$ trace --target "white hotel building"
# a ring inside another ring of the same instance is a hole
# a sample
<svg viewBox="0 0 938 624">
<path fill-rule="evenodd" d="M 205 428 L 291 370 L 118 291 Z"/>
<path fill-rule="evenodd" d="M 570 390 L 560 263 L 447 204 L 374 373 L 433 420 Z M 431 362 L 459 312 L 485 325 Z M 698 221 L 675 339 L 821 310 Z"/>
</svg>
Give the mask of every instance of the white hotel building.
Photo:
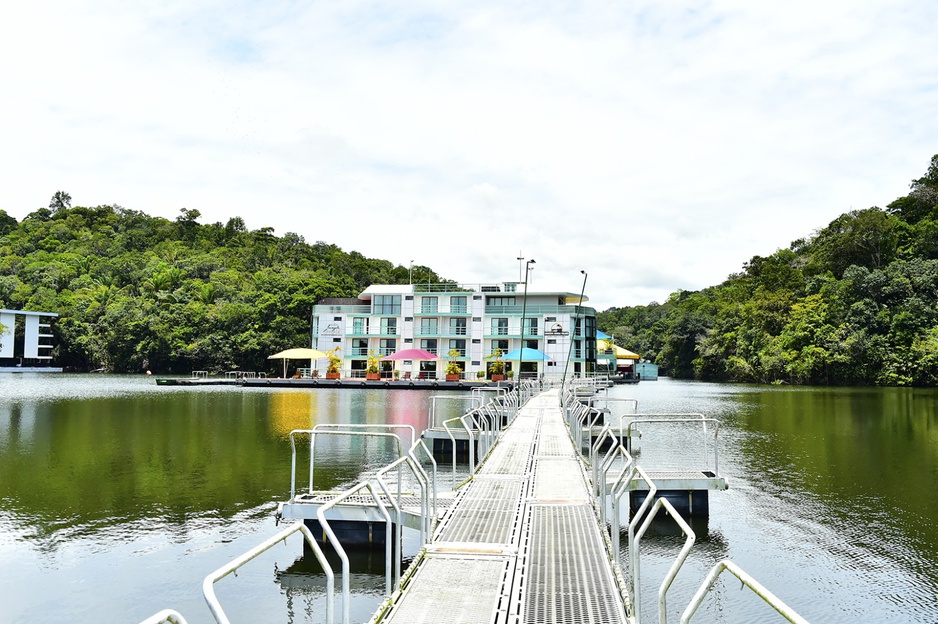
<svg viewBox="0 0 938 624">
<path fill-rule="evenodd" d="M 312 323 L 312 347 L 325 352 L 339 346 L 338 354 L 343 360 L 342 377 L 364 377 L 368 353 L 384 356 L 410 348 L 422 349 L 439 356 L 439 361 L 399 361 L 396 368 L 412 378 L 443 379 L 445 362 L 451 349 L 460 353 L 456 359 L 463 371 L 461 378 L 476 381 L 478 372 L 486 370 L 492 359 L 485 358 L 500 348 L 503 354 L 522 347 L 537 349 L 548 356 L 547 360 L 522 362 L 523 376 L 562 376 L 566 370 L 568 376 L 592 375 L 596 366 L 596 310 L 580 305 L 589 298 L 568 292 L 523 292 L 524 282 L 504 282 L 497 284 L 447 284 L 371 285 L 356 298 L 326 298 L 314 307 Z M 505 360 L 507 369 L 518 375 L 519 361 Z M 385 362 L 382 373 L 389 377 L 395 363 Z"/>
</svg>

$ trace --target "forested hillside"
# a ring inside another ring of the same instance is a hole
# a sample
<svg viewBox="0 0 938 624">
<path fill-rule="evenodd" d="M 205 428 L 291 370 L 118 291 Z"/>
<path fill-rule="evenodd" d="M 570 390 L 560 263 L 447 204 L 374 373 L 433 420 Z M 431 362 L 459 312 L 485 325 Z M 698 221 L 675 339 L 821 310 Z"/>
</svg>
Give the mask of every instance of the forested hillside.
<svg viewBox="0 0 938 624">
<path fill-rule="evenodd" d="M 37 209 L 19 222 L 0 209 L 0 308 L 54 311 L 61 315 L 53 324 L 55 364 L 73 369 L 130 372 L 187 373 L 191 370 L 276 370 L 265 357 L 284 348 L 310 345 L 311 308 L 321 296 L 355 297 L 370 283 L 408 283 L 409 269 L 320 242 L 310 245 L 295 233 L 276 236 L 270 228 L 248 231 L 242 218 L 234 217 L 225 224 L 198 224 L 199 212 L 183 209 L 175 222 L 117 206 L 71 207 L 68 193 L 57 192 L 48 208 Z M 440 279 L 425 267 L 413 267 L 420 280 Z"/>
<path fill-rule="evenodd" d="M 924 177 L 912 181 L 910 193 L 889 204 L 885 210 L 876 207 L 848 212 L 814 234 L 768 256 L 755 256 L 722 284 L 696 292 L 678 291 L 662 304 L 610 309 L 599 314 L 598 326 L 615 337 L 617 343 L 660 365 L 662 373 L 676 377 L 749 382 L 778 382 L 835 385 L 862 384 L 934 386 L 938 383 L 938 155 L 934 156 Z"/>
</svg>

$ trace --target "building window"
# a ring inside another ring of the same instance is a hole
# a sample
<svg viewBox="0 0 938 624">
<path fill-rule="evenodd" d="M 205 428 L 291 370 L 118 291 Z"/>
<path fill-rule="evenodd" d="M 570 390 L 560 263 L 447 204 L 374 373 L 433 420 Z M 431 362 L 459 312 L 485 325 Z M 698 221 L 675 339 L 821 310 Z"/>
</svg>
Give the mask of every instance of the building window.
<svg viewBox="0 0 938 624">
<path fill-rule="evenodd" d="M 401 295 L 375 295 L 373 299 L 373 314 L 380 315 L 400 315 L 401 311 Z"/>
<path fill-rule="evenodd" d="M 339 316 L 335 316 L 337 317 L 334 317 L 334 321 L 342 321 L 343 317 Z"/>
<path fill-rule="evenodd" d="M 538 349 L 538 341 L 536 340 L 527 340 L 527 338 L 524 342 L 524 346 L 527 348 L 532 349 Z"/>
<path fill-rule="evenodd" d="M 421 299 L 421 313 L 437 313 L 438 309 L 438 297 L 434 296 L 422 296 Z"/>
<path fill-rule="evenodd" d="M 506 297 L 500 296 L 498 297 L 492 296 L 488 298 L 487 305 L 496 307 L 509 306 L 515 306 L 515 297 Z"/>
<path fill-rule="evenodd" d="M 425 350 L 434 355 L 438 355 L 438 340 L 434 338 L 435 339 L 422 339 L 420 342 L 420 348 Z"/>
<path fill-rule="evenodd" d="M 509 340 L 492 340 L 491 345 L 492 353 L 497 349 L 501 350 L 503 354 L 508 352 L 509 348 Z"/>
<path fill-rule="evenodd" d="M 472 344 L 481 344 L 481 339 L 472 338 L 471 341 Z"/>
<path fill-rule="evenodd" d="M 467 302 L 467 296 L 450 296 L 450 309 L 451 313 L 465 313 L 468 311 Z"/>
<path fill-rule="evenodd" d="M 380 355 L 385 356 L 392 354 L 396 351 L 396 339 L 381 339 L 380 344 L 379 351 Z"/>
<path fill-rule="evenodd" d="M 450 335 L 467 335 L 467 324 L 465 318 L 450 318 Z"/>
<path fill-rule="evenodd" d="M 384 335 L 397 335 L 397 318 L 381 318 L 381 333 Z"/>
<path fill-rule="evenodd" d="M 354 317 L 353 320 L 353 334 L 368 334 L 368 318 L 362 317 Z"/>
<path fill-rule="evenodd" d="M 501 336 L 508 335 L 508 318 L 492 318 L 492 335 L 497 335 Z"/>
<path fill-rule="evenodd" d="M 439 333 L 438 324 L 438 318 L 422 318 L 420 322 L 420 333 L 423 335 L 435 335 Z"/>
<path fill-rule="evenodd" d="M 533 318 L 527 317 L 523 320 L 525 321 L 524 334 L 527 335 L 538 335 L 538 318 Z"/>
<path fill-rule="evenodd" d="M 368 356 L 368 339 L 352 339 L 352 345 L 351 356 Z"/>
<path fill-rule="evenodd" d="M 406 322 L 413 322 L 413 317 L 405 317 L 404 320 Z"/>
<path fill-rule="evenodd" d="M 547 342 L 547 344 L 557 344 L 557 343 L 556 339 L 548 339 Z"/>
<path fill-rule="evenodd" d="M 459 353 L 459 357 L 466 357 L 466 341 L 463 339 L 449 339 L 449 350 L 456 349 Z"/>
</svg>

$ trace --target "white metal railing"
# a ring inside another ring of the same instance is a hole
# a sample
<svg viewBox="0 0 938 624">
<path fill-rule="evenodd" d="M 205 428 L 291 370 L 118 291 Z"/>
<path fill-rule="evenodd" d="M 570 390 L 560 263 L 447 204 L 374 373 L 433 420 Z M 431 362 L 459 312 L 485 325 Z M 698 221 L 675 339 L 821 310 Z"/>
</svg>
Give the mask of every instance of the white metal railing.
<svg viewBox="0 0 938 624">
<path fill-rule="evenodd" d="M 743 585 L 747 586 L 788 621 L 797 624 L 808 624 L 806 620 L 747 573 L 729 560 L 722 560 L 713 567 L 683 613 L 680 620 L 681 624 L 685 624 L 689 622 L 707 594 L 716 582 L 720 574 L 727 571 L 741 581 Z"/>
<path fill-rule="evenodd" d="M 655 501 L 633 539 L 632 546 L 636 553 L 633 573 L 634 601 L 634 615 L 637 622 L 641 621 L 641 610 L 642 606 L 641 589 L 640 558 L 637 554 L 640 550 L 640 541 L 651 524 L 656 514 L 662 509 L 678 524 L 685 537 L 685 542 L 678 555 L 659 587 L 658 596 L 659 618 L 659 624 L 667 624 L 667 593 L 674 579 L 686 560 L 696 540 L 696 534 L 668 500 L 662 497 Z"/>
<path fill-rule="evenodd" d="M 164 609 L 139 623 L 142 624 L 187 624 L 187 622 L 183 616 L 175 610 L 169 609 Z"/>
<path fill-rule="evenodd" d="M 631 439 L 633 427 L 638 424 L 671 424 L 686 423 L 694 425 L 699 424 L 702 428 L 703 455 L 705 459 L 710 455 L 709 437 L 707 431 L 708 423 L 712 428 L 713 434 L 712 457 L 712 471 L 714 477 L 719 477 L 718 446 L 718 437 L 720 426 L 718 419 L 706 418 L 701 414 L 637 414 L 631 416 L 624 433 L 629 445 L 629 449 L 631 452 Z M 709 462 L 705 468 L 711 468 Z M 620 432 L 622 424 L 620 420 Z"/>
<path fill-rule="evenodd" d="M 215 619 L 218 624 L 230 624 L 228 617 L 217 598 L 214 591 L 214 584 L 277 544 L 284 541 L 295 532 L 301 532 L 321 565 L 327 577 L 327 607 L 326 622 L 330 624 L 334 623 L 334 574 L 322 551 L 310 531 L 301 521 L 291 525 L 207 576 L 203 582 L 203 595 Z M 347 572 L 342 582 L 347 583 Z M 348 600 L 344 600 L 344 605 L 348 605 Z"/>
<path fill-rule="evenodd" d="M 378 431 L 351 431 L 347 429 L 375 429 L 410 428 L 413 441 L 415 434 L 411 425 L 385 425 L 381 424 L 339 425 L 344 430 L 329 430 L 337 425 L 322 424 L 310 429 L 302 429 L 292 430 L 289 435 L 291 444 L 291 479 L 290 502 L 294 502 L 296 494 L 296 472 L 297 453 L 295 439 L 296 435 L 304 434 L 310 436 L 310 456 L 308 494 L 314 493 L 315 443 L 317 435 L 338 435 L 385 438 L 393 439 L 397 441 L 399 457 L 403 455 L 403 446 L 399 435 L 393 433 Z"/>
<path fill-rule="evenodd" d="M 325 516 L 326 512 L 338 504 L 361 490 L 368 490 L 371 496 L 385 520 L 386 569 L 386 595 L 390 595 L 393 591 L 391 558 L 393 549 L 396 545 L 396 552 L 401 553 L 400 544 L 393 544 L 392 520 L 389 512 L 369 482 L 361 482 L 317 509 L 317 518 L 327 540 L 339 556 L 342 566 L 343 624 L 350 624 L 350 566 L 347 554 L 342 546 Z M 328 563 L 321 562 L 324 568 L 332 571 Z"/>
</svg>

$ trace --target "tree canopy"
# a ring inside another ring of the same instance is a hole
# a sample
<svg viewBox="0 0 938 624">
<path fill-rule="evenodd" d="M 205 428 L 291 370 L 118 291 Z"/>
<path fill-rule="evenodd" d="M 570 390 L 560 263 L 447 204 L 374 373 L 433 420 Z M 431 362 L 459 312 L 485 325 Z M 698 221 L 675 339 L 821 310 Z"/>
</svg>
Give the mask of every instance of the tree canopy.
<svg viewBox="0 0 938 624">
<path fill-rule="evenodd" d="M 58 365 L 77 370 L 144 371 L 186 373 L 192 370 L 267 370 L 267 356 L 288 347 L 309 345 L 312 306 L 322 297 L 354 297 L 371 283 L 407 283 L 410 269 L 321 242 L 310 244 L 294 232 L 277 237 L 270 227 L 249 231 L 240 217 L 232 217 L 227 223 L 199 224 L 200 212 L 184 207 L 173 221 L 116 206 L 72 207 L 69 194 L 58 190 L 47 208 L 37 209 L 19 222 L 0 210 L 0 307 L 59 312 L 60 318 L 52 325 L 55 338 L 54 359 Z M 414 267 L 438 281 L 440 277 L 426 267 Z"/>
<path fill-rule="evenodd" d="M 875 207 L 847 212 L 810 236 L 766 257 L 755 256 L 722 284 L 694 292 L 678 291 L 663 304 L 609 309 L 598 314 L 599 328 L 615 337 L 617 343 L 660 365 L 662 373 L 680 378 L 744 382 L 854 385 L 859 384 L 935 386 L 938 382 L 938 155 L 934 156 L 924 177 L 911 181 L 911 193 L 892 202 L 885 210 Z"/>
</svg>

